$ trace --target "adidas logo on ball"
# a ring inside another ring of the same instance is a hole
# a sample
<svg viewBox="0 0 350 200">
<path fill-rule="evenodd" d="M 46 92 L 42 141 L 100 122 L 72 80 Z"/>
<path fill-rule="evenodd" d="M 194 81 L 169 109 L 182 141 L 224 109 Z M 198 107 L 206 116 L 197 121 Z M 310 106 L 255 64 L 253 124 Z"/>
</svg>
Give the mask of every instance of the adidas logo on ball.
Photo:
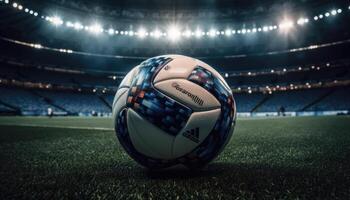
<svg viewBox="0 0 350 200">
<path fill-rule="evenodd" d="M 172 88 L 173 87 L 177 90 L 181 92 L 191 98 L 192 100 L 193 101 L 197 104 L 201 106 L 203 105 L 204 101 L 202 99 L 186 90 L 182 88 L 181 87 L 177 82 L 173 82 L 172 84 Z"/>
<path fill-rule="evenodd" d="M 199 128 L 197 127 L 198 128 L 191 129 L 184 132 L 183 135 L 184 136 L 193 141 L 194 142 L 198 143 L 199 141 Z"/>
</svg>

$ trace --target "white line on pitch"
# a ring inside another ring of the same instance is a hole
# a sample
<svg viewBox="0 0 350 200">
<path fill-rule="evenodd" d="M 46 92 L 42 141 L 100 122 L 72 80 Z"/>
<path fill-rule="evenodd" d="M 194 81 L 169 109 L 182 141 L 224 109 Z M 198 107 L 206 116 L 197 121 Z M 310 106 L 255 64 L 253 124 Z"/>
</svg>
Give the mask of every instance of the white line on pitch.
<svg viewBox="0 0 350 200">
<path fill-rule="evenodd" d="M 106 130 L 110 131 L 115 129 L 112 128 L 96 127 L 92 127 L 74 126 L 68 126 L 50 125 L 46 125 L 28 124 L 23 124 L 5 123 L 0 123 L 0 127 L 1 125 L 8 126 L 19 126 L 36 127 L 52 128 L 56 128 L 73 129 L 77 129 L 94 130 Z"/>
</svg>

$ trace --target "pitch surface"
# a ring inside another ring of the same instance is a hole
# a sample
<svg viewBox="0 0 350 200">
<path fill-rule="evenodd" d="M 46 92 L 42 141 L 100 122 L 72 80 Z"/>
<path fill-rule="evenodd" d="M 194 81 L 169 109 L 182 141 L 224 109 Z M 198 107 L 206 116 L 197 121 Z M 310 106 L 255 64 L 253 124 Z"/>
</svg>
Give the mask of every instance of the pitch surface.
<svg viewBox="0 0 350 200">
<path fill-rule="evenodd" d="M 181 166 L 161 171 L 149 171 L 139 166 L 129 158 L 118 144 L 110 118 L 64 118 L 0 117 L 0 199 L 27 198 L 35 199 L 62 198 L 91 198 L 160 199 L 221 199 L 270 199 L 274 198 L 283 199 L 350 199 L 350 171 L 350 117 L 338 116 L 336 117 L 311 117 L 238 120 L 234 135 L 224 151 L 215 161 L 202 170 L 189 171 Z"/>
</svg>

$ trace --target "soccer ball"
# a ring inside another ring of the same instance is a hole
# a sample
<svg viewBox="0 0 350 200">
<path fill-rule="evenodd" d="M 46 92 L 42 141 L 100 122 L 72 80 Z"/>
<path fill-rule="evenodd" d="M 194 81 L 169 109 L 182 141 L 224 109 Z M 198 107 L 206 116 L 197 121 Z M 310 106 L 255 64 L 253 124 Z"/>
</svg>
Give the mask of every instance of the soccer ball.
<svg viewBox="0 0 350 200">
<path fill-rule="evenodd" d="M 113 104 L 113 116 L 117 138 L 127 153 L 140 164 L 148 168 L 163 168 L 178 164 L 182 164 L 191 168 L 201 167 L 213 160 L 223 149 L 229 140 L 233 132 L 236 116 L 235 102 L 230 88 L 220 74 L 207 64 L 197 59 L 179 55 L 165 55 L 148 59 L 130 71 L 122 81 L 115 96 Z"/>
</svg>

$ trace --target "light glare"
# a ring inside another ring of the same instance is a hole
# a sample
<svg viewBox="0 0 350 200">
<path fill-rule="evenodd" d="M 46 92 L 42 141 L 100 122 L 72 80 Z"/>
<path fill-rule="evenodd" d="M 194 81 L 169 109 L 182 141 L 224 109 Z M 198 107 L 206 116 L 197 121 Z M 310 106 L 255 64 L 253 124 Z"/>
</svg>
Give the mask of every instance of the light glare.
<svg viewBox="0 0 350 200">
<path fill-rule="evenodd" d="M 138 37 L 140 38 L 144 38 L 146 35 L 146 30 L 142 28 L 141 27 L 138 31 Z"/>
<path fill-rule="evenodd" d="M 57 26 L 64 24 L 63 23 L 62 19 L 56 16 L 53 17 L 48 19 L 50 20 L 48 21 L 52 21 L 50 22 Z"/>
<path fill-rule="evenodd" d="M 89 31 L 93 33 L 98 34 L 102 32 L 103 32 L 103 30 L 101 26 L 102 25 L 96 24 L 93 25 L 89 27 Z"/>
</svg>

